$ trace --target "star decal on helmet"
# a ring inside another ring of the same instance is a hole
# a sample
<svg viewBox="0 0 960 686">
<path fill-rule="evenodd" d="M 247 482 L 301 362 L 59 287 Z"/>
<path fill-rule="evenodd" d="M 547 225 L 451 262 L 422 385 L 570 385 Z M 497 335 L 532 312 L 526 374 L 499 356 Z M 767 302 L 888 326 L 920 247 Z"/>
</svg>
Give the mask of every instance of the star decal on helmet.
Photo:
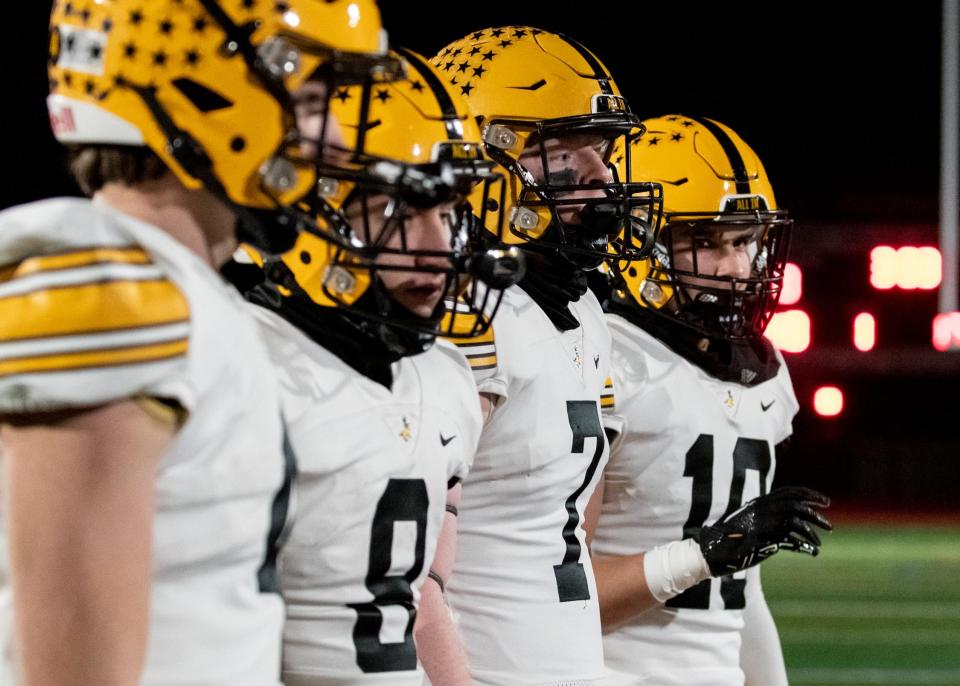
<svg viewBox="0 0 960 686">
<path fill-rule="evenodd" d="M 385 103 L 392 97 L 387 88 L 382 88 L 377 90 L 377 92 L 374 97 L 382 103 Z"/>
<path fill-rule="evenodd" d="M 205 18 L 199 17 L 194 20 L 192 26 L 192 31 L 196 33 L 203 33 L 207 26 L 207 22 Z"/>
<path fill-rule="evenodd" d="M 351 98 L 351 94 L 347 88 L 339 88 L 333 96 L 333 97 L 341 101 L 341 102 L 345 102 Z"/>
<path fill-rule="evenodd" d="M 135 58 L 138 50 L 136 44 L 132 42 L 127 42 L 123 47 L 123 53 L 124 57 L 131 60 Z"/>
<path fill-rule="evenodd" d="M 470 92 L 474 87 L 468 83 L 462 86 L 461 87 L 461 92 L 464 96 L 465 95 L 469 96 Z"/>
<path fill-rule="evenodd" d="M 135 26 L 139 26 L 143 22 L 144 18 L 143 12 L 140 10 L 133 10 L 129 16 L 129 20 L 131 24 Z"/>
<path fill-rule="evenodd" d="M 680 124 L 684 127 L 690 127 L 694 126 L 694 122 L 687 120 L 684 121 Z"/>
<path fill-rule="evenodd" d="M 159 30 L 161 34 L 169 36 L 173 31 L 174 25 L 172 21 L 168 19 L 163 19 L 158 25 Z"/>
<path fill-rule="evenodd" d="M 648 140 L 648 146 L 657 146 L 660 141 L 660 137 L 659 139 L 656 135 Z"/>
<path fill-rule="evenodd" d="M 412 89 L 417 92 L 424 92 L 424 87 L 423 83 L 418 80 L 411 80 L 410 84 Z"/>
<path fill-rule="evenodd" d="M 684 137 L 682 133 L 677 132 L 671 135 L 671 141 L 676 142 L 680 142 Z"/>
</svg>

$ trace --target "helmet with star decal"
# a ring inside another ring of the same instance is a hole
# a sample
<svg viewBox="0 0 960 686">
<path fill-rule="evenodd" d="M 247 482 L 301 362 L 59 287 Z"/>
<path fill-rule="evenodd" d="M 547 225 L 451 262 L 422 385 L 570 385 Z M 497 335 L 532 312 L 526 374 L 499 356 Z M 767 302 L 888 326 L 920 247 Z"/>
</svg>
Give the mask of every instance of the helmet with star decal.
<svg viewBox="0 0 960 686">
<path fill-rule="evenodd" d="M 503 197 L 487 201 L 486 228 L 513 244 L 536 243 L 539 247 L 554 250 L 590 266 L 609 259 L 637 259 L 646 254 L 659 219 L 660 188 L 655 184 L 633 182 L 629 173 L 619 174 L 609 162 L 615 142 L 641 135 L 642 128 L 604 64 L 586 47 L 566 36 L 526 26 L 514 26 L 479 30 L 449 44 L 432 59 L 447 81 L 463 95 L 480 124 L 488 154 L 503 168 L 508 182 Z M 629 235 L 629 242 L 618 241 L 617 234 Z M 578 154 L 587 161 L 577 166 Z"/>
<path fill-rule="evenodd" d="M 55 137 L 69 146 L 86 150 L 97 148 L 150 151 L 189 189 L 205 188 L 237 208 L 285 209 L 315 185 L 315 164 L 298 153 L 301 137 L 297 129 L 292 94 L 309 79 L 328 74 L 330 81 L 397 78 L 399 63 L 388 56 L 378 9 L 372 0 L 179 0 L 170 3 L 151 0 L 57 0 L 51 13 L 48 108 Z"/>
<path fill-rule="evenodd" d="M 632 173 L 639 179 L 663 184 L 664 222 L 650 257 L 639 262 L 614 264 L 614 299 L 654 311 L 705 335 L 740 340 L 760 336 L 771 319 L 780 297 L 792 223 L 786 211 L 778 207 L 767 173 L 755 152 L 728 126 L 707 118 L 668 115 L 643 121 L 647 133 L 630 144 Z M 613 162 L 625 166 L 627 155 L 618 151 Z"/>
</svg>

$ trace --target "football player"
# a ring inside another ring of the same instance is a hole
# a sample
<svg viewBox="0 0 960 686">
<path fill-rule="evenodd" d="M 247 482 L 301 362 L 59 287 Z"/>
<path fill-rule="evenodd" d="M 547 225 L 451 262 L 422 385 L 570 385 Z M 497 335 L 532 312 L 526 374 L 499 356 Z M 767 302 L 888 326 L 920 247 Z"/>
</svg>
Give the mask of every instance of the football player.
<svg viewBox="0 0 960 686">
<path fill-rule="evenodd" d="M 672 115 L 645 121 L 646 136 L 631 143 L 634 177 L 664 184 L 664 224 L 650 259 L 614 268 L 614 288 L 605 304 L 613 340 L 616 404 L 605 411 L 605 426 L 615 436 L 604 478 L 591 503 L 590 523 L 600 513 L 592 543 L 604 628 L 605 655 L 612 668 L 645 678 L 644 683 L 716 686 L 746 683 L 767 686 L 787 683 L 778 637 L 760 587 L 759 568 L 748 569 L 783 548 L 816 555 L 821 542 L 814 527 L 832 528 L 819 510 L 829 504 L 825 496 L 804 488 L 772 488 L 776 447 L 788 439 L 798 407 L 783 358 L 762 335 L 780 296 L 791 222 L 777 204 L 765 170 L 753 150 L 729 128 L 712 120 Z"/>
<path fill-rule="evenodd" d="M 372 1 L 222 3 L 214 0 L 75 2 L 56 2 L 51 19 L 49 112 L 55 135 L 73 149 L 75 176 L 93 200 L 59 198 L 13 208 L 0 215 L 0 434 L 3 445 L 5 527 L 13 601 L 0 621 L 14 624 L 13 664 L 3 682 L 30 685 L 278 685 L 283 607 L 272 578 L 272 550 L 286 505 L 285 483 L 292 467 L 284 455 L 278 389 L 260 333 L 238 296 L 215 271 L 233 251 L 238 214 L 252 235 L 270 236 L 254 219 L 256 207 L 286 214 L 284 195 L 314 186 L 313 168 L 299 163 L 291 95 L 306 76 L 337 55 L 351 66 L 375 71 L 382 56 L 380 18 Z"/>
<path fill-rule="evenodd" d="M 469 685 L 469 674 L 431 663 L 430 655 L 463 654 L 442 598 L 455 536 L 455 517 L 462 481 L 472 462 L 481 427 L 480 409 L 468 362 L 452 343 L 434 341 L 441 326 L 450 326 L 457 317 L 445 318 L 445 300 L 459 296 L 464 317 L 476 323 L 478 308 L 493 292 L 463 287 L 464 273 L 483 264 L 485 255 L 474 254 L 470 233 L 475 231 L 466 197 L 477 185 L 482 193 L 495 178 L 484 155 L 479 131 L 459 96 L 423 57 L 404 50 L 407 78 L 393 83 L 342 87 L 331 93 L 329 113 L 339 121 L 345 148 L 328 151 L 319 185 L 319 205 L 332 235 L 341 237 L 342 244 L 304 232 L 291 250 L 274 260 L 252 253 L 267 280 L 249 292 L 281 380 L 285 418 L 299 469 L 295 497 L 299 510 L 280 558 L 281 586 L 287 606 L 283 675 L 286 686 L 329 684 L 421 684 L 424 678 L 415 643 L 426 650 L 423 661 L 434 684 Z M 301 130 L 320 130 L 324 109 L 302 112 Z M 442 529 L 445 554 L 435 560 Z M 497 263 L 500 273 L 509 266 L 502 257 Z"/>
<path fill-rule="evenodd" d="M 487 227 L 496 232 L 502 225 L 507 242 L 519 245 L 527 258 L 527 273 L 517 286 L 509 288 L 487 334 L 460 343 L 473 368 L 486 420 L 473 468 L 465 481 L 459 516 L 459 541 L 448 596 L 466 646 L 474 684 L 598 684 L 604 675 L 597 595 L 581 522 L 583 510 L 606 462 L 608 450 L 600 419 L 600 403 L 608 378 L 611 342 L 598 301 L 587 289 L 586 272 L 609 258 L 631 259 L 642 253 L 648 227 L 638 218 L 658 215 L 658 189 L 650 185 L 629 185 L 615 180 L 609 155 L 616 141 L 640 133 L 639 122 L 628 108 L 606 68 L 589 50 L 571 38 L 529 27 L 517 26 L 480 30 L 448 45 L 433 60 L 451 85 L 465 95 L 482 128 L 487 151 L 508 176 L 506 193 L 487 201 Z M 611 242 L 623 230 L 628 241 Z"/>
</svg>

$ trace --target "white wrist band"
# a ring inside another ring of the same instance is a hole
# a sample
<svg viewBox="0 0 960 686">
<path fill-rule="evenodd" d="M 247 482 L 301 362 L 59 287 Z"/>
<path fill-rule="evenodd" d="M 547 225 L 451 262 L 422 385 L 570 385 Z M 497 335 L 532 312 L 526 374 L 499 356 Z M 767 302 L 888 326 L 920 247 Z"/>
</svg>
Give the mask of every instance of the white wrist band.
<svg viewBox="0 0 960 686">
<path fill-rule="evenodd" d="M 652 595 L 658 602 L 663 603 L 702 581 L 711 577 L 711 572 L 697 542 L 692 538 L 661 545 L 645 553 L 643 563 L 646 582 Z"/>
</svg>

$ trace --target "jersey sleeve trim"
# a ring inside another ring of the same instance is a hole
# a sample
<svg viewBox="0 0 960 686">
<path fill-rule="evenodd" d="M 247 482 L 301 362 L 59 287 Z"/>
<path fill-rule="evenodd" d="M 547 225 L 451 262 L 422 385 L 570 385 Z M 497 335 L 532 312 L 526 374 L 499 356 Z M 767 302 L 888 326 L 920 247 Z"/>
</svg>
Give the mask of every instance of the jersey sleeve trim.
<svg viewBox="0 0 960 686">
<path fill-rule="evenodd" d="M 145 250 L 135 247 L 93 247 L 72 250 L 67 252 L 29 257 L 18 263 L 0 267 L 0 283 L 42 272 L 49 272 L 90 266 L 100 264 L 118 263 L 125 264 L 150 264 L 153 260 Z"/>
<path fill-rule="evenodd" d="M 600 404 L 602 409 L 615 409 L 615 398 L 612 377 L 607 377 L 603 390 L 600 397 Z"/>
<path fill-rule="evenodd" d="M 183 339 L 170 342 L 132 347 L 86 351 L 75 353 L 46 355 L 0 360 L 0 379 L 12 375 L 48 372 L 61 372 L 70 370 L 100 368 L 154 362 L 184 356 L 188 348 L 188 339 Z"/>
<path fill-rule="evenodd" d="M 86 248 L 57 254 L 29 257 L 0 273 L 0 378 L 18 374 L 85 369 L 150 362 L 184 355 L 187 349 L 190 325 L 189 303 L 177 286 L 168 279 L 145 251 L 138 248 Z"/>
<path fill-rule="evenodd" d="M 478 384 L 493 376 L 498 366 L 497 352 L 493 327 L 491 327 L 483 334 L 472 339 L 451 340 L 460 350 L 466 358 L 474 375 L 475 380 Z"/>
</svg>

